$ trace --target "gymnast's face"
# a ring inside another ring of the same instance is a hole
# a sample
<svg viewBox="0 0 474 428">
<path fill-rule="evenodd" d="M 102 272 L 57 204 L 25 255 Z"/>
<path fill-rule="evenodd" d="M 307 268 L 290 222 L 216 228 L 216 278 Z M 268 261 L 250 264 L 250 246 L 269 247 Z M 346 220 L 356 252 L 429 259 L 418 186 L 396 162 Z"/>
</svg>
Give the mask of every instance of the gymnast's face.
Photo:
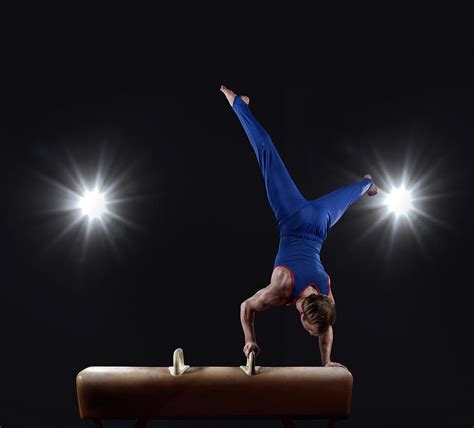
<svg viewBox="0 0 474 428">
<path fill-rule="evenodd" d="M 300 319 L 302 324 L 304 328 L 311 336 L 318 337 L 319 335 L 318 327 L 311 324 L 304 320 L 304 315 L 301 311 L 300 315 Z"/>
</svg>

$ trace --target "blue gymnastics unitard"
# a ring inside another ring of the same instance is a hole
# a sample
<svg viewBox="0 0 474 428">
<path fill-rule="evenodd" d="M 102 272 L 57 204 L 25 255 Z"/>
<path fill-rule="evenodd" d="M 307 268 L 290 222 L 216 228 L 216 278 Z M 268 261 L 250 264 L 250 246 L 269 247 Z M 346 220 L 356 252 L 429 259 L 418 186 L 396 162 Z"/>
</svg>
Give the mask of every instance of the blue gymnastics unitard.
<svg viewBox="0 0 474 428">
<path fill-rule="evenodd" d="M 373 183 L 373 179 L 365 178 L 360 181 L 353 183 L 313 200 L 307 200 L 303 197 L 291 178 L 269 135 L 254 117 L 246 103 L 237 95 L 232 106 L 244 129 L 255 153 L 263 176 L 269 202 L 276 219 L 280 236 L 279 249 L 274 261 L 274 267 L 283 266 L 291 273 L 292 281 L 292 291 L 288 297 L 287 305 L 293 305 L 307 287 L 312 286 L 320 293 L 326 295 L 330 294 L 330 278 L 324 269 L 320 259 L 321 246 L 326 238 L 328 230 L 337 222 L 348 208 L 363 195 L 367 192 Z"/>
</svg>

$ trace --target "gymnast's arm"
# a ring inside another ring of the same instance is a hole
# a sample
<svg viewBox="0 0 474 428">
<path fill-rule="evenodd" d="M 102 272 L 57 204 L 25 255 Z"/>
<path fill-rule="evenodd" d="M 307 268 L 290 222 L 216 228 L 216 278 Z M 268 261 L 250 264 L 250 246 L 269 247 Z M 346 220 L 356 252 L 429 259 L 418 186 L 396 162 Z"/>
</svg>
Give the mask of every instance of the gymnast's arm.
<svg viewBox="0 0 474 428">
<path fill-rule="evenodd" d="M 333 330 L 331 324 L 326 333 L 319 336 L 319 345 L 321 356 L 321 361 L 323 366 L 325 366 L 331 362 L 330 357 L 332 348 L 333 340 Z"/>
<path fill-rule="evenodd" d="M 325 334 L 319 336 L 319 344 L 321 356 L 322 365 L 325 367 L 341 367 L 347 369 L 347 367 L 339 363 L 331 361 L 330 358 L 333 340 L 333 330 L 331 325 Z"/>
<path fill-rule="evenodd" d="M 245 339 L 244 353 L 250 352 L 254 348 L 257 350 L 256 355 L 258 355 L 259 349 L 256 340 L 254 328 L 255 311 L 263 311 L 275 305 L 282 305 L 287 301 L 287 297 L 279 284 L 271 283 L 266 287 L 259 290 L 252 296 L 244 301 L 240 307 L 240 317 Z"/>
<path fill-rule="evenodd" d="M 321 361 L 323 366 L 328 367 L 342 367 L 347 369 L 347 367 L 339 363 L 331 361 L 330 357 L 332 348 L 333 340 L 333 329 L 331 324 L 325 334 L 319 336 L 319 345 L 321 356 Z M 328 296 L 332 301 L 335 306 L 335 301 L 331 289 Z"/>
</svg>

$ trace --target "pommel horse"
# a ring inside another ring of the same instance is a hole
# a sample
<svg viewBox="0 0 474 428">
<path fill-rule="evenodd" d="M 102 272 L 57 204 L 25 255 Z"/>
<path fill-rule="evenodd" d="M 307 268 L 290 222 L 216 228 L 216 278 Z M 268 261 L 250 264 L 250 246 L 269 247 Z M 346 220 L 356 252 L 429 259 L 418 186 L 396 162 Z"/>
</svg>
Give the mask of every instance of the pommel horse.
<svg viewBox="0 0 474 428">
<path fill-rule="evenodd" d="M 145 428 L 150 419 L 281 419 L 284 428 L 295 428 L 293 419 L 329 419 L 327 428 L 334 427 L 337 419 L 345 419 L 349 417 L 352 394 L 353 377 L 348 370 L 338 367 L 265 367 L 255 366 L 255 355 L 252 351 L 248 357 L 246 366 L 234 367 L 192 367 L 184 364 L 184 352 L 180 347 L 173 353 L 173 367 L 126 367 L 92 366 L 80 371 L 76 377 L 76 387 L 80 418 L 94 420 L 97 428 L 103 428 L 102 419 L 137 419 L 135 428 Z"/>
</svg>

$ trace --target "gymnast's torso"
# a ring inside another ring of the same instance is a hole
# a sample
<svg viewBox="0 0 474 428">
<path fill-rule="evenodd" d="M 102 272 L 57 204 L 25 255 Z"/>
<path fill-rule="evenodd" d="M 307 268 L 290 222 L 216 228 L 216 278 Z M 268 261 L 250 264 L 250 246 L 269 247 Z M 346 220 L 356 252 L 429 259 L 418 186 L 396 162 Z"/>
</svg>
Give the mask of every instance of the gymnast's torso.
<svg viewBox="0 0 474 428">
<path fill-rule="evenodd" d="M 319 294 L 330 295 L 330 279 L 324 268 L 320 259 L 320 253 L 322 245 L 326 237 L 331 220 L 328 211 L 314 201 L 309 201 L 294 213 L 277 222 L 280 235 L 279 249 L 274 261 L 274 268 L 284 268 L 291 274 L 291 290 L 286 305 L 293 305 L 308 287 L 313 287 Z"/>
</svg>

